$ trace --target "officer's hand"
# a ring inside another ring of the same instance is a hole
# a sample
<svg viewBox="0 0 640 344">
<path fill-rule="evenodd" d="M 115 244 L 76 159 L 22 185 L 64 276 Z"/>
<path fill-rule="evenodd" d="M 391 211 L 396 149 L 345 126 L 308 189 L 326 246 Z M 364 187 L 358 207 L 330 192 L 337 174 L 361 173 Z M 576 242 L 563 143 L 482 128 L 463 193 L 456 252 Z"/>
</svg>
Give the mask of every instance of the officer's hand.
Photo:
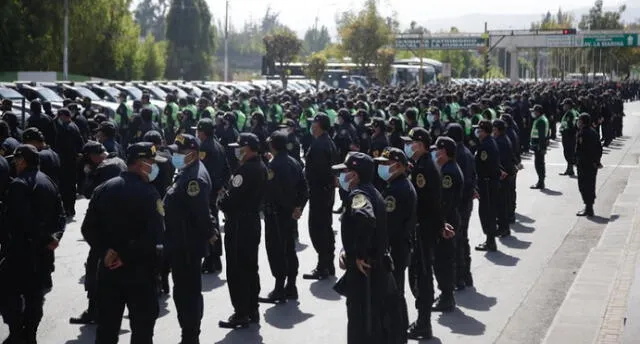
<svg viewBox="0 0 640 344">
<path fill-rule="evenodd" d="M 507 178 L 508 175 L 509 174 L 504 171 L 501 171 L 500 180 L 505 180 L 503 179 Z"/>
<path fill-rule="evenodd" d="M 455 235 L 454 229 L 450 224 L 446 223 L 443 229 L 441 234 L 444 239 L 450 239 L 454 237 Z"/>
<path fill-rule="evenodd" d="M 293 212 L 292 217 L 295 220 L 299 220 L 302 214 L 302 209 L 300 207 L 296 207 Z"/>
<path fill-rule="evenodd" d="M 474 190 L 473 199 L 480 199 L 480 196 L 477 190 Z"/>
<path fill-rule="evenodd" d="M 346 261 L 346 255 L 344 251 L 342 251 L 339 256 L 339 265 L 340 269 L 345 270 L 346 268 L 346 264 L 345 259 Z"/>
<path fill-rule="evenodd" d="M 212 245 L 219 239 L 219 235 L 220 234 L 216 233 L 209 239 L 209 243 Z"/>
<path fill-rule="evenodd" d="M 359 271 L 365 275 L 366 276 L 368 276 L 368 269 L 372 268 L 371 267 L 364 259 L 356 259 L 356 265 Z"/>
<path fill-rule="evenodd" d="M 59 240 L 52 238 L 52 241 L 48 244 L 47 248 L 52 251 L 56 249 L 59 245 Z"/>
</svg>

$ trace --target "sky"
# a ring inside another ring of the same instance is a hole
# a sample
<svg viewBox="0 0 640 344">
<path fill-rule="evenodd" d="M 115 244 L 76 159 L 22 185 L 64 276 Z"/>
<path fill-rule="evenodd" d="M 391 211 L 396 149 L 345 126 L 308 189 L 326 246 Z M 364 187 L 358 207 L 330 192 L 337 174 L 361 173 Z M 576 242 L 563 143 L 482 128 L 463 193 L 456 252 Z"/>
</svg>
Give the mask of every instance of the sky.
<svg viewBox="0 0 640 344">
<path fill-rule="evenodd" d="M 424 0 L 379 0 L 381 13 L 386 16 L 395 11 L 398 15 L 402 27 L 406 27 L 413 20 L 428 28 L 430 19 L 454 18 L 472 14 L 518 14 L 545 13 L 549 10 L 556 11 L 561 3 L 561 7 L 566 10 L 570 10 L 592 6 L 595 0 L 533 0 L 448 0 L 444 1 Z M 236 27 L 241 27 L 248 20 L 255 20 L 261 18 L 268 7 L 279 13 L 280 22 L 288 26 L 301 35 L 313 25 L 317 16 L 319 25 L 327 25 L 335 36 L 335 13 L 354 8 L 360 9 L 365 0 L 229 0 L 230 4 L 229 12 L 231 24 Z M 225 11 L 225 0 L 207 0 L 214 17 L 224 19 Z M 640 5 L 640 0 L 604 0 L 604 7 L 615 7 L 625 4 L 629 6 Z M 479 27 L 478 32 L 483 30 Z"/>
</svg>

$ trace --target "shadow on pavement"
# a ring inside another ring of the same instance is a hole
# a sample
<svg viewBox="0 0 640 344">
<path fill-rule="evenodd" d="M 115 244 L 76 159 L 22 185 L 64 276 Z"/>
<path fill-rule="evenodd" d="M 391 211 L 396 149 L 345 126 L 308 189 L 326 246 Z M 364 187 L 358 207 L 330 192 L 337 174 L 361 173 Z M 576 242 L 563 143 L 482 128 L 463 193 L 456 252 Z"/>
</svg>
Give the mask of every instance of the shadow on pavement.
<svg viewBox="0 0 640 344">
<path fill-rule="evenodd" d="M 452 334 L 453 333 L 471 336 L 479 336 L 484 334 L 486 327 L 484 324 L 472 317 L 467 315 L 457 307 L 454 312 L 443 314 L 442 313 L 438 319 L 438 323 L 451 329 Z"/>
<path fill-rule="evenodd" d="M 169 314 L 169 308 L 168 310 L 170 295 L 166 294 L 164 294 L 159 297 L 159 301 L 158 303 L 159 309 L 158 318 L 160 318 L 168 314 Z"/>
<path fill-rule="evenodd" d="M 83 325 L 79 327 L 80 333 L 76 339 L 69 340 L 64 343 L 66 344 L 90 344 L 94 343 L 95 339 L 95 331 L 96 325 Z"/>
<path fill-rule="evenodd" d="M 462 307 L 468 309 L 479 311 L 488 311 L 497 304 L 497 298 L 484 295 L 478 292 L 475 287 L 468 287 L 464 291 L 456 292 L 455 297 L 457 305 Z"/>
<path fill-rule="evenodd" d="M 260 332 L 260 325 L 251 325 L 245 329 L 230 330 L 224 338 L 215 344 L 223 344 L 221 343 L 231 344 L 238 343 L 236 344 L 253 343 L 257 343 L 255 344 L 263 343 L 263 339 L 259 332 Z"/>
<path fill-rule="evenodd" d="M 305 250 L 308 246 L 309 245 L 299 242 L 297 242 L 296 245 L 296 252 L 300 252 Z"/>
<path fill-rule="evenodd" d="M 599 224 L 607 224 L 616 220 L 619 218 L 619 215 L 613 215 L 609 218 L 601 217 L 603 216 L 599 216 L 595 215 L 597 216 L 587 217 L 587 220 Z"/>
<path fill-rule="evenodd" d="M 509 236 L 504 238 L 500 238 L 500 242 L 504 245 L 510 248 L 517 249 L 526 249 L 530 247 L 532 243 L 533 242 L 527 241 L 523 241 L 512 235 Z"/>
<path fill-rule="evenodd" d="M 544 188 L 546 189 L 541 189 L 540 192 L 542 192 L 544 194 L 551 196 L 560 196 L 564 194 L 562 192 L 549 189 Z"/>
<path fill-rule="evenodd" d="M 504 266 L 513 266 L 517 265 L 517 264 L 520 259 L 516 257 L 507 254 L 500 251 L 495 251 L 497 252 L 489 252 L 485 253 L 485 256 L 488 260 L 497 265 Z"/>
<path fill-rule="evenodd" d="M 269 324 L 279 329 L 292 329 L 296 325 L 305 321 L 315 315 L 302 312 L 299 308 L 300 303 L 297 301 L 290 301 L 280 305 L 276 305 L 267 309 L 264 314 L 264 320 Z"/>
<path fill-rule="evenodd" d="M 525 223 L 534 223 L 535 221 L 536 220 L 525 215 L 518 213 L 517 214 L 516 212 L 515 217 L 518 222 Z"/>
<path fill-rule="evenodd" d="M 206 274 L 202 275 L 202 291 L 206 292 L 220 287 L 226 284 L 226 280 L 222 280 L 220 279 L 218 274 Z"/>
<path fill-rule="evenodd" d="M 531 233 L 535 231 L 535 228 L 530 226 L 523 225 L 522 223 L 516 223 L 511 225 L 510 225 L 512 230 L 515 232 L 522 233 Z"/>
<path fill-rule="evenodd" d="M 333 287 L 338 279 L 334 276 L 330 276 L 328 279 L 316 281 L 310 284 L 310 291 L 312 294 L 314 296 L 321 299 L 331 301 L 337 301 L 341 299 L 340 295 L 336 293 Z"/>
</svg>

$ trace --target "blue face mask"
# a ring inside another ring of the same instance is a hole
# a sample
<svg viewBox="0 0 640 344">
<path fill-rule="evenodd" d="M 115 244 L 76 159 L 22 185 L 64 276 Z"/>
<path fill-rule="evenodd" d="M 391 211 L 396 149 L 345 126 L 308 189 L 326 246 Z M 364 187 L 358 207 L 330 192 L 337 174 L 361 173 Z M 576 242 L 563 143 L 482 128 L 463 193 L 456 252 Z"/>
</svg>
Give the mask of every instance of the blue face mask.
<svg viewBox="0 0 640 344">
<path fill-rule="evenodd" d="M 474 136 L 477 138 L 479 138 L 479 135 L 480 129 L 476 128 L 474 131 Z"/>
<path fill-rule="evenodd" d="M 432 160 L 435 162 L 437 162 L 437 151 L 434 150 L 430 152 Z"/>
<path fill-rule="evenodd" d="M 341 188 L 345 191 L 349 191 L 349 185 L 350 183 L 346 180 L 347 176 L 347 172 L 341 172 L 339 176 L 339 182 L 340 188 Z"/>
<path fill-rule="evenodd" d="M 242 151 L 240 147 L 236 147 L 234 151 L 234 154 L 237 160 L 242 160 Z"/>
<path fill-rule="evenodd" d="M 404 151 L 408 158 L 411 159 L 415 153 L 415 152 L 413 149 L 412 144 L 408 143 L 404 145 Z"/>
<path fill-rule="evenodd" d="M 387 181 L 390 179 L 391 175 L 390 170 L 391 166 L 383 165 L 379 165 L 377 169 L 378 176 L 385 181 Z"/>
<path fill-rule="evenodd" d="M 152 164 L 149 164 L 145 163 L 146 165 L 151 167 L 151 171 L 147 174 L 148 180 L 149 182 L 153 182 L 157 177 L 159 173 L 159 167 L 156 163 Z"/>
<path fill-rule="evenodd" d="M 185 163 L 186 154 L 175 153 L 172 156 L 172 163 L 175 168 L 179 170 L 184 168 L 186 164 Z"/>
</svg>

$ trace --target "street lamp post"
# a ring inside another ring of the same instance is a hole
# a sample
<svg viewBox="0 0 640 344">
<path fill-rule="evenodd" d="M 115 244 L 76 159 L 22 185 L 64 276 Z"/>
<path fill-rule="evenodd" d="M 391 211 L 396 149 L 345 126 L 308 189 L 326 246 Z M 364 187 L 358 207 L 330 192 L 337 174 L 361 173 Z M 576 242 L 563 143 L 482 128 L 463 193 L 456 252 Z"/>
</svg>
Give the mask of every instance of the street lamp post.
<svg viewBox="0 0 640 344">
<path fill-rule="evenodd" d="M 69 30 L 69 5 L 68 0 L 64 0 L 64 36 L 63 59 L 63 79 L 68 81 L 68 60 Z"/>
</svg>

